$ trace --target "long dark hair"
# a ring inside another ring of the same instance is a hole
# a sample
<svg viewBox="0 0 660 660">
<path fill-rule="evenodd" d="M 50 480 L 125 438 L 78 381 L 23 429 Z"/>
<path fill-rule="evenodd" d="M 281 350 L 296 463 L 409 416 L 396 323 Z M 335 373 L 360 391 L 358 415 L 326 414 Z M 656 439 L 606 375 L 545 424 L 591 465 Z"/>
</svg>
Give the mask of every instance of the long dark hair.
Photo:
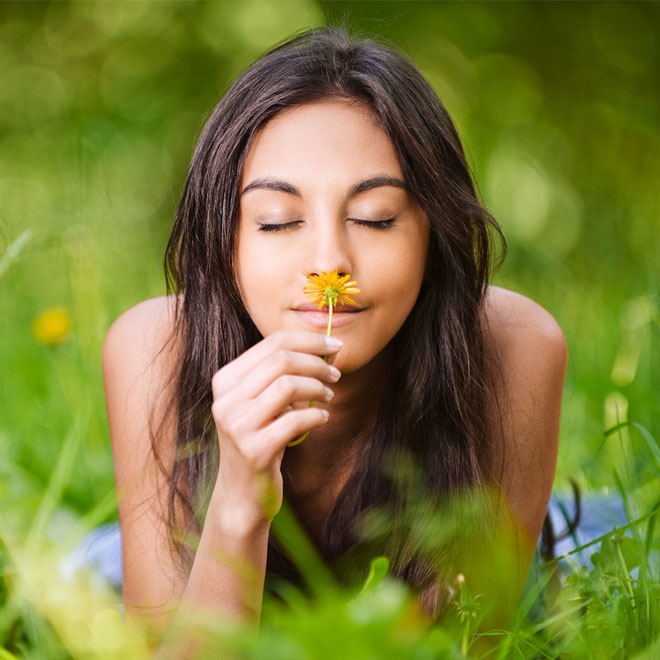
<svg viewBox="0 0 660 660">
<path fill-rule="evenodd" d="M 360 449 L 357 463 L 328 518 L 321 555 L 336 567 L 361 544 L 357 522 L 378 506 L 390 507 L 395 520 L 403 520 L 408 495 L 395 466 L 413 463 L 422 469 L 408 480 L 422 480 L 426 501 L 442 503 L 488 481 L 498 481 L 493 466 L 493 431 L 488 421 L 495 389 L 488 374 L 483 322 L 483 304 L 493 260 L 494 238 L 500 239 L 502 257 L 506 245 L 497 223 L 478 200 L 458 134 L 446 110 L 428 82 L 410 60 L 391 45 L 350 35 L 344 28 L 322 27 L 301 32 L 267 52 L 238 77 L 208 119 L 196 147 L 165 256 L 168 293 L 177 295 L 175 334 L 181 344 L 173 398 L 176 421 L 177 458 L 167 476 L 170 484 L 167 519 L 171 529 L 198 531 L 202 523 L 204 505 L 221 460 L 211 412 L 211 379 L 215 372 L 261 339 L 242 302 L 235 279 L 234 256 L 239 210 L 239 186 L 246 155 L 257 130 L 284 109 L 326 99 L 346 99 L 364 104 L 393 143 L 409 190 L 429 219 L 431 232 L 427 275 L 414 308 L 393 341 L 396 375 L 382 400 L 380 415 Z M 373 548 L 388 555 L 392 572 L 422 595 L 423 608 L 437 614 L 445 599 L 442 584 L 451 576 L 436 561 L 416 556 L 410 535 L 397 528 Z M 268 554 L 268 573 L 294 577 L 297 571 L 272 534 Z M 190 566 L 191 552 L 179 536 L 176 541 L 185 565 Z M 154 452 L 161 452 L 154 435 Z"/>
</svg>

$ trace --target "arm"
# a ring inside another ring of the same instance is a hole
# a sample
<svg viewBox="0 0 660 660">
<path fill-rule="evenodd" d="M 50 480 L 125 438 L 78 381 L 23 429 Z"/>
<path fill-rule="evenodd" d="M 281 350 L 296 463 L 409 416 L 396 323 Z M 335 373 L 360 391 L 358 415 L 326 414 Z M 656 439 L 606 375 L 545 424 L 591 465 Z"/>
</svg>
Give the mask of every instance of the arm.
<svg viewBox="0 0 660 660">
<path fill-rule="evenodd" d="M 489 414 L 493 440 L 492 481 L 499 485 L 504 496 L 501 539 L 505 538 L 512 555 L 509 576 L 500 576 L 511 585 L 491 585 L 500 598 L 510 599 L 509 616 L 516 604 L 525 581 L 547 510 L 553 484 L 557 459 L 561 402 L 567 359 L 566 341 L 560 327 L 549 313 L 525 296 L 497 287 L 490 287 L 485 306 L 485 337 L 491 348 L 489 367 L 502 411 L 501 417 L 494 404 Z"/>
<path fill-rule="evenodd" d="M 503 388 L 499 393 L 504 409 L 501 426 L 495 421 L 493 432 L 496 450 L 495 469 L 501 468 L 502 486 L 509 503 L 530 543 L 535 545 L 541 531 L 553 484 L 557 459 L 561 403 L 567 360 L 567 348 L 564 336 L 559 326 L 550 314 L 537 304 L 522 295 L 492 286 L 486 305 L 490 336 L 499 356 L 498 363 L 492 365 Z"/>
<path fill-rule="evenodd" d="M 217 373 L 213 383 L 214 399 L 213 411 L 223 458 L 192 568 L 186 577 L 170 547 L 164 515 L 169 484 L 153 458 L 149 430 L 152 408 L 155 420 L 165 419 L 158 429 L 159 456 L 168 471 L 174 463 L 174 416 L 167 407 L 171 393 L 172 371 L 177 362 L 176 347 L 164 345 L 173 325 L 169 299 L 163 298 L 142 302 L 124 313 L 108 331 L 103 351 L 103 368 L 117 488 L 124 563 L 124 599 L 129 620 L 146 624 L 158 639 L 184 613 L 193 609 L 252 624 L 259 621 L 266 563 L 268 534 L 272 515 L 266 516 L 256 486 L 265 469 L 276 478 L 285 444 L 302 432 L 327 421 L 320 411 L 307 409 L 280 414 L 290 403 L 311 398 L 323 400 L 325 387 L 317 378 L 299 376 L 280 378 L 283 373 L 311 374 L 329 380 L 329 366 L 317 355 L 334 353 L 323 336 L 310 333 L 263 341 Z M 198 634 L 191 630 L 181 646 L 167 648 L 168 657 L 189 657 L 195 653 Z M 261 416 L 266 423 L 256 429 L 249 425 Z"/>
<path fill-rule="evenodd" d="M 142 302 L 121 316 L 109 330 L 103 347 L 103 370 L 116 479 L 119 496 L 119 512 L 123 551 L 123 596 L 129 620 L 148 626 L 156 637 L 162 636 L 180 602 L 236 618 L 258 620 L 265 568 L 269 523 L 245 524 L 237 509 L 227 512 L 220 487 L 215 490 L 190 577 L 186 580 L 168 542 L 163 518 L 168 484 L 153 458 L 149 434 L 150 410 L 156 401 L 156 420 L 162 415 L 170 393 L 166 388 L 158 398 L 159 390 L 167 381 L 175 358 L 171 347 L 155 357 L 164 344 L 171 326 L 170 315 L 165 298 Z M 163 433 L 158 439 L 162 459 L 169 470 L 172 465 L 174 441 L 171 422 L 161 426 Z M 239 557 L 255 568 L 250 579 L 235 571 L 232 561 L 219 561 L 219 557 Z"/>
</svg>

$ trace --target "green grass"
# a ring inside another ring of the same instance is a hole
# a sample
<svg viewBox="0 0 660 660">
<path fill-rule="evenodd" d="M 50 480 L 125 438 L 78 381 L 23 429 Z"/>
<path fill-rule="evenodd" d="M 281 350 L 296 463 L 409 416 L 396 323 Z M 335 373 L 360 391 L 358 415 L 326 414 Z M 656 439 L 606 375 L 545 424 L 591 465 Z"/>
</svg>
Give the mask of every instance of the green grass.
<svg viewBox="0 0 660 660">
<path fill-rule="evenodd" d="M 310 596 L 289 584 L 278 588 L 283 601 L 265 598 L 260 634 L 217 620 L 194 619 L 209 634 L 209 658 L 220 649 L 247 658 L 364 658 L 377 657 L 426 658 L 564 658 L 633 658 L 654 648 L 660 631 L 660 550 L 657 520 L 660 509 L 660 482 L 645 491 L 643 501 L 631 495 L 630 485 L 618 478 L 621 493 L 630 509 L 632 522 L 597 539 L 592 571 L 580 566 L 568 555 L 562 559 L 560 589 L 551 578 L 554 562 L 535 565 L 510 626 L 506 630 L 490 629 L 482 624 L 482 595 L 471 592 L 468 582 L 459 583 L 447 617 L 435 624 L 418 613 L 409 590 L 388 576 L 386 558 L 372 558 L 370 572 L 359 590 L 340 589 L 328 574 L 286 505 L 275 520 L 275 527 L 297 559 L 313 590 Z M 0 518 L 0 569 L 0 639 L 5 657 L 60 658 L 147 657 L 142 635 L 121 623 L 121 598 L 89 574 L 81 573 L 74 579 L 64 579 L 58 570 L 58 561 L 81 537 L 114 510 L 112 499 L 102 500 L 84 516 L 64 524 L 62 517 L 64 485 L 73 477 L 88 417 L 84 413 L 70 430 L 59 450 L 50 478 L 28 528 L 20 531 L 5 513 Z M 651 462 L 660 458 L 660 448 L 644 427 L 634 426 L 648 444 L 644 458 Z M 623 428 L 613 428 L 604 435 L 620 433 Z"/>
</svg>

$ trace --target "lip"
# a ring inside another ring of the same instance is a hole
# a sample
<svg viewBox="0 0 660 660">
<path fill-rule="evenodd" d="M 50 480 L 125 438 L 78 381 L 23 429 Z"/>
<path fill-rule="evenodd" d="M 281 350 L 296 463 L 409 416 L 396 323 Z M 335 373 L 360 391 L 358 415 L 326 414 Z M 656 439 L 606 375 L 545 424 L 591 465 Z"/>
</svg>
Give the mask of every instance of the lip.
<svg viewBox="0 0 660 660">
<path fill-rule="evenodd" d="M 321 312 L 327 315 L 328 313 L 328 308 L 324 305 L 320 311 L 317 304 L 305 302 L 295 306 L 292 311 L 315 312 Z M 336 313 L 346 312 L 344 313 L 354 313 L 362 311 L 365 309 L 352 305 L 348 306 L 339 304 L 333 306 L 333 318 Z"/>
<path fill-rule="evenodd" d="M 311 305 L 302 305 L 292 309 L 301 320 L 315 327 L 323 328 L 327 328 L 329 317 L 328 308 L 325 306 L 322 310 L 318 310 L 317 306 Z M 349 309 L 344 307 L 339 306 L 333 310 L 332 322 L 333 328 L 338 328 L 350 323 L 358 317 L 366 309 L 362 308 Z"/>
</svg>

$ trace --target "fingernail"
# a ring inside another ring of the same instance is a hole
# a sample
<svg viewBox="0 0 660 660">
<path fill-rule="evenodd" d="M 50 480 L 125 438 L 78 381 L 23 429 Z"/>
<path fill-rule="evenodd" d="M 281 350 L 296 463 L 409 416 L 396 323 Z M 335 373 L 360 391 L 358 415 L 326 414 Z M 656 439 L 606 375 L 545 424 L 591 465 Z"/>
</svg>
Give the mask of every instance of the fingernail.
<svg viewBox="0 0 660 660">
<path fill-rule="evenodd" d="M 320 411 L 323 417 L 327 420 L 329 417 L 329 411 L 325 409 L 320 409 Z"/>
<path fill-rule="evenodd" d="M 334 337 L 326 337 L 325 339 L 326 345 L 332 348 L 339 348 L 343 346 L 343 342 L 340 340 Z"/>
<path fill-rule="evenodd" d="M 326 398 L 327 400 L 331 400 L 334 396 L 334 392 L 329 388 L 325 387 Z"/>
<path fill-rule="evenodd" d="M 328 365 L 329 370 L 331 378 L 335 381 L 339 380 L 341 376 L 341 372 L 335 367 L 332 365 Z"/>
</svg>

